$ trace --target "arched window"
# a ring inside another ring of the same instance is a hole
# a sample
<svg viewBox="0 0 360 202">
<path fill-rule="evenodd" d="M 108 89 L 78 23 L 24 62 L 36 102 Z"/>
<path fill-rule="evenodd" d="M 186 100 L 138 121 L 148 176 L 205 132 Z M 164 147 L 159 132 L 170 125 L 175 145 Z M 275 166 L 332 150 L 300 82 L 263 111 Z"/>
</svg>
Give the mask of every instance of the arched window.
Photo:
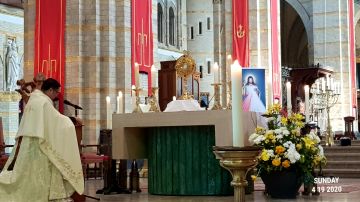
<svg viewBox="0 0 360 202">
<path fill-rule="evenodd" d="M 174 46 L 175 44 L 175 17 L 173 8 L 170 7 L 169 12 L 169 44 Z"/>
<path fill-rule="evenodd" d="M 162 7 L 160 3 L 158 3 L 158 17 L 157 15 L 158 19 L 158 42 L 162 43 L 163 41 L 163 11 Z"/>
</svg>

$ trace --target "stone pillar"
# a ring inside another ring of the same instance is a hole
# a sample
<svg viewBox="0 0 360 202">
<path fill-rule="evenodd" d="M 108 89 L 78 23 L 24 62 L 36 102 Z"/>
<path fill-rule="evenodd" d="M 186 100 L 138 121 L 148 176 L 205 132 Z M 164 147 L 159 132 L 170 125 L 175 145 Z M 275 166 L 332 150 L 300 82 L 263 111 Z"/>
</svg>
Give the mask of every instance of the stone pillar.
<svg viewBox="0 0 360 202">
<path fill-rule="evenodd" d="M 16 92 L 0 92 L 0 114 L 2 119 L 3 129 L 4 138 L 5 144 L 10 145 L 14 145 L 15 143 L 15 138 L 18 130 L 19 122 L 19 102 L 21 98 L 21 96 Z M 12 149 L 8 148 L 7 147 L 6 151 L 8 154 L 11 150 Z"/>
</svg>

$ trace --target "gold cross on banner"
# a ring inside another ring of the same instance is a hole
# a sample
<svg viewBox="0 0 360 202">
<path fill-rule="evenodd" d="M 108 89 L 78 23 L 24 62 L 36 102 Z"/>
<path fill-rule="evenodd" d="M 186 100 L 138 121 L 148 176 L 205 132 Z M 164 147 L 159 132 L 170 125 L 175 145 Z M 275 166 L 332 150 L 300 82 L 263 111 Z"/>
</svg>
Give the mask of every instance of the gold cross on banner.
<svg viewBox="0 0 360 202">
<path fill-rule="evenodd" d="M 48 59 L 46 60 L 42 60 L 42 69 L 41 73 L 42 72 L 48 77 L 52 77 L 52 73 L 54 69 L 54 72 L 58 71 L 57 70 L 57 60 L 55 59 L 51 59 L 50 55 L 51 51 L 51 47 L 49 43 L 48 55 Z M 46 67 L 46 72 L 44 72 L 44 70 Z M 50 70 L 50 75 L 49 73 Z"/>
<path fill-rule="evenodd" d="M 138 32 L 138 36 L 137 45 L 139 45 L 141 46 L 140 57 L 140 61 L 138 61 L 138 64 L 141 65 L 148 67 L 150 67 L 150 65 L 149 64 L 145 64 L 144 58 L 145 46 L 148 46 L 148 35 L 144 33 L 144 26 L 143 17 L 142 19 L 141 32 Z"/>
</svg>

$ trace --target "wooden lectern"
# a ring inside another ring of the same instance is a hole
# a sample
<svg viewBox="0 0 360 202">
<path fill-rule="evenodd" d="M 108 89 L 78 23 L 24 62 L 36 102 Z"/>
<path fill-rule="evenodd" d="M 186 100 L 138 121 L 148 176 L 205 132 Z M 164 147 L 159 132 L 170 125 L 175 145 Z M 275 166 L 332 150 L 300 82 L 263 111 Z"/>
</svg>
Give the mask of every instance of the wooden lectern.
<svg viewBox="0 0 360 202">
<path fill-rule="evenodd" d="M 355 119 L 355 117 L 349 116 L 345 117 L 344 116 L 345 126 L 345 131 L 344 136 L 348 137 L 353 140 L 356 139 L 355 134 L 353 131 L 353 122 Z"/>
</svg>

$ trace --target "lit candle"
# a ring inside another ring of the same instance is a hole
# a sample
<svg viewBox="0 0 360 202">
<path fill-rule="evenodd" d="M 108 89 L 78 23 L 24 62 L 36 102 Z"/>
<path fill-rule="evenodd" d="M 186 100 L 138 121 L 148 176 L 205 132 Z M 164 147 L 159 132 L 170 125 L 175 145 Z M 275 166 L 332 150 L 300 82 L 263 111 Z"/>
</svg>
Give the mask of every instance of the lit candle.
<svg viewBox="0 0 360 202">
<path fill-rule="evenodd" d="M 307 85 L 304 86 L 305 96 L 305 115 L 306 123 L 310 122 L 309 121 L 309 105 L 310 107 L 309 102 L 309 86 Z"/>
<path fill-rule="evenodd" d="M 232 92 L 232 124 L 233 132 L 233 146 L 238 147 L 243 147 L 244 145 L 244 137 L 242 131 L 243 127 L 242 126 L 242 119 L 241 121 L 242 115 L 242 69 L 238 61 L 236 59 L 234 63 L 234 64 L 231 65 L 231 70 Z"/>
<path fill-rule="evenodd" d="M 176 96 L 173 96 L 173 101 L 177 100 L 176 99 Z"/>
<path fill-rule="evenodd" d="M 219 78 L 219 66 L 217 62 L 215 62 L 213 66 L 214 79 L 214 83 L 220 83 Z"/>
<path fill-rule="evenodd" d="M 118 115 L 119 113 L 123 113 L 123 96 L 122 91 L 119 91 L 117 98 L 117 111 Z"/>
<path fill-rule="evenodd" d="M 291 95 L 291 83 L 289 82 L 286 83 L 287 91 L 287 109 L 289 114 L 290 114 L 292 110 Z"/>
<path fill-rule="evenodd" d="M 112 129 L 111 122 L 111 100 L 109 96 L 107 96 L 106 99 L 106 115 L 107 119 L 106 117 L 107 123 L 107 129 Z"/>
<path fill-rule="evenodd" d="M 155 75 L 157 70 L 156 69 L 154 65 L 152 65 L 151 68 L 151 75 L 152 83 L 152 87 L 156 87 L 156 80 Z"/>
<path fill-rule="evenodd" d="M 134 74 L 135 72 L 135 86 L 138 87 L 139 87 L 139 64 L 137 63 L 135 63 Z"/>
<path fill-rule="evenodd" d="M 231 81 L 231 67 L 232 61 L 232 57 L 229 53 L 229 55 L 227 55 L 227 61 L 226 65 L 227 63 L 226 67 L 227 77 L 227 81 Z"/>
</svg>

